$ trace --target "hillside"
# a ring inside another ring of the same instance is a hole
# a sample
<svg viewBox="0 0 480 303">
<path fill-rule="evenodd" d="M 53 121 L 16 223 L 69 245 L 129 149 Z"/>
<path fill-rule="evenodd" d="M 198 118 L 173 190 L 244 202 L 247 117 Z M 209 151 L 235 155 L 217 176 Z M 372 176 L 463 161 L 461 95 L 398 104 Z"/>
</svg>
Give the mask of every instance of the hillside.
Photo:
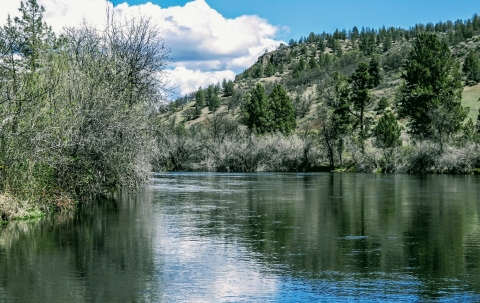
<svg viewBox="0 0 480 303">
<path fill-rule="evenodd" d="M 342 35 L 337 32 L 331 35 L 327 34 L 317 35 L 311 33 L 308 38 L 300 38 L 299 42 L 291 40 L 289 46 L 282 44 L 275 51 L 267 52 L 258 58 L 257 62 L 236 77 L 234 84 L 238 100 L 246 92 L 252 89 L 259 82 L 263 84 L 268 92 L 274 82 L 279 83 L 286 88 L 297 112 L 298 129 L 304 128 L 312 124 L 316 119 L 317 107 L 321 104 L 324 87 L 334 71 L 350 76 L 360 62 L 368 62 L 375 58 L 379 64 L 381 75 L 380 84 L 372 89 L 372 94 L 376 97 L 374 108 L 378 108 L 378 102 L 383 98 L 381 107 L 389 106 L 395 111 L 395 96 L 401 82 L 400 77 L 414 40 L 413 36 L 418 26 L 413 29 L 408 30 L 394 29 L 364 30 L 358 34 L 356 41 L 353 33 L 348 37 Z M 451 52 L 461 67 L 469 51 L 473 51 L 480 56 L 480 31 L 478 27 L 469 38 L 456 38 L 455 31 L 436 33 L 450 45 Z M 195 96 L 192 94 L 176 101 L 177 105 L 165 116 L 171 116 L 175 111 L 176 123 L 184 122 L 187 127 L 201 123 L 215 112 L 203 108 L 199 117 L 190 120 L 185 118 L 185 111 L 195 106 Z M 478 115 L 480 92 L 477 83 L 469 83 L 464 79 L 464 90 L 462 98 L 462 105 L 470 107 L 469 117 L 475 123 Z M 238 117 L 241 100 L 232 106 L 232 96 L 227 97 L 220 94 L 221 105 L 215 113 L 228 113 L 234 117 Z M 371 46 L 361 41 L 367 40 L 368 35 L 373 35 Z M 390 34 L 382 34 L 383 30 Z M 478 19 L 474 18 L 478 24 Z"/>
<path fill-rule="evenodd" d="M 480 105 L 480 17 L 476 14 L 471 20 L 418 25 L 409 29 L 383 28 L 376 30 L 365 28 L 310 35 L 290 42 L 260 56 L 254 64 L 231 81 L 213 84 L 176 100 L 158 116 L 162 135 L 159 140 L 160 156 L 154 164 L 157 170 L 220 171 L 356 171 L 455 173 L 470 173 L 480 166 L 480 126 L 477 121 Z"/>
</svg>

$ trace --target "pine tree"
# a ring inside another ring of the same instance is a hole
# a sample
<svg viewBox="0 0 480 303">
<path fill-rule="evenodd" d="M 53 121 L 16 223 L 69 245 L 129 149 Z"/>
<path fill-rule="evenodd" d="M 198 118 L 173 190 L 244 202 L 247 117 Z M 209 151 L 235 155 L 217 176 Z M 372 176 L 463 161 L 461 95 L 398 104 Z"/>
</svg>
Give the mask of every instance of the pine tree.
<svg viewBox="0 0 480 303">
<path fill-rule="evenodd" d="M 440 143 L 441 147 L 446 139 L 461 128 L 461 124 L 465 118 L 467 113 L 461 106 L 461 99 L 462 85 L 459 67 L 452 56 L 447 44 L 441 42 L 435 34 L 418 34 L 405 67 L 405 71 L 402 77 L 404 81 L 400 89 L 399 113 L 403 117 L 410 118 L 410 127 L 409 131 L 414 138 L 421 139 L 432 139 Z"/>
<path fill-rule="evenodd" d="M 472 82 L 476 84 L 476 83 L 480 82 L 480 61 L 476 53 L 472 50 L 470 50 L 465 59 L 465 61 L 463 67 L 463 71 L 467 79 L 467 81 Z"/>
<path fill-rule="evenodd" d="M 257 83 L 256 87 L 251 91 L 249 97 L 244 104 L 242 111 L 242 115 L 241 119 L 243 124 L 244 124 L 252 131 L 259 134 L 263 134 L 269 131 L 271 118 L 268 109 L 268 98 L 265 92 L 265 90 L 261 83 Z"/>
<path fill-rule="evenodd" d="M 351 85 L 351 103 L 353 107 L 354 114 L 358 119 L 359 136 L 362 153 L 364 152 L 364 142 L 367 136 L 365 128 L 365 112 L 367 108 L 372 102 L 372 98 L 370 94 L 370 90 L 372 87 L 372 78 L 368 71 L 368 67 L 367 63 L 360 63 L 356 71 L 352 75 L 350 79 Z"/>
<path fill-rule="evenodd" d="M 221 101 L 217 94 L 214 93 L 210 98 L 209 101 L 208 105 L 209 111 L 214 112 L 220 107 L 221 103 Z"/>
<path fill-rule="evenodd" d="M 284 88 L 279 84 L 274 84 L 273 89 L 269 96 L 269 110 L 271 113 L 271 125 L 270 130 L 274 132 L 279 131 L 285 135 L 289 135 L 296 127 L 295 111 L 288 95 Z"/>
<path fill-rule="evenodd" d="M 369 63 L 368 71 L 371 77 L 371 88 L 375 87 L 379 85 L 382 79 L 382 70 L 380 66 L 380 57 L 377 55 L 374 56 L 373 55 Z"/>
<path fill-rule="evenodd" d="M 397 121 L 396 117 L 390 112 L 386 112 L 380 119 L 378 124 L 375 130 L 375 137 L 377 146 L 383 149 L 390 149 L 400 145 L 401 141 L 399 140 L 401 132 L 401 128 Z"/>
<path fill-rule="evenodd" d="M 233 95 L 235 91 L 234 86 L 234 84 L 232 80 L 228 80 L 223 87 L 224 93 L 224 95 L 228 97 Z"/>
<path fill-rule="evenodd" d="M 201 109 L 206 106 L 205 95 L 204 90 L 200 87 L 196 93 L 196 104 L 199 109 Z"/>
<path fill-rule="evenodd" d="M 390 50 L 392 46 L 391 38 L 390 34 L 387 34 L 383 43 L 383 51 L 386 52 Z"/>
<path fill-rule="evenodd" d="M 43 14 L 45 11 L 44 7 L 38 5 L 37 0 L 27 0 L 25 4 L 22 0 L 19 10 L 23 16 L 14 18 L 16 27 L 19 33 L 18 50 L 28 61 L 28 67 L 33 71 L 38 67 L 39 63 L 40 52 L 49 46 L 52 46 L 54 41 L 54 35 L 51 29 L 43 20 Z"/>
</svg>

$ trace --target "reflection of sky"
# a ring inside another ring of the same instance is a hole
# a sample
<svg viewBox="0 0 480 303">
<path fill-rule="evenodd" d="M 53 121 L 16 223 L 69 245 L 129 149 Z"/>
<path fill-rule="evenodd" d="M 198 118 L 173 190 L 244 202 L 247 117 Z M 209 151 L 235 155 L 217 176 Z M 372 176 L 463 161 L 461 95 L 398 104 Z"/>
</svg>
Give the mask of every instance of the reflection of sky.
<svg viewBox="0 0 480 303">
<path fill-rule="evenodd" d="M 264 269 L 262 265 L 254 261 L 254 256 L 247 257 L 249 253 L 233 243 L 227 243 L 223 241 L 195 236 L 194 228 L 185 227 L 177 229 L 175 216 L 162 215 L 157 217 L 159 228 L 154 245 L 156 263 L 159 267 L 158 271 L 159 279 L 159 288 L 162 294 L 162 299 L 168 302 L 180 301 L 185 302 L 223 302 L 227 301 L 236 302 L 243 300 L 250 302 L 254 300 L 259 301 L 271 301 L 278 291 L 278 280 L 275 276 L 263 273 Z"/>
</svg>

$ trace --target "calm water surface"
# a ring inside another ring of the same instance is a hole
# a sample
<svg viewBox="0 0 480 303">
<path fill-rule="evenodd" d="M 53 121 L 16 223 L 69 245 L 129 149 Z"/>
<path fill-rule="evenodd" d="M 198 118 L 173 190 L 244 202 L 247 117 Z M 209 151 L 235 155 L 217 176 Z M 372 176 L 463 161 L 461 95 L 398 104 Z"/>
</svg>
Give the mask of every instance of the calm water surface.
<svg viewBox="0 0 480 303">
<path fill-rule="evenodd" d="M 345 301 L 386 302 L 480 302 L 480 198 L 480 178 L 476 176 L 429 176 L 357 174 L 171 174 L 155 174 L 150 188 L 134 195 L 124 195 L 115 200 L 100 201 L 70 214 L 62 214 L 34 221 L 12 222 L 0 228 L 0 302 L 341 302 Z"/>
</svg>

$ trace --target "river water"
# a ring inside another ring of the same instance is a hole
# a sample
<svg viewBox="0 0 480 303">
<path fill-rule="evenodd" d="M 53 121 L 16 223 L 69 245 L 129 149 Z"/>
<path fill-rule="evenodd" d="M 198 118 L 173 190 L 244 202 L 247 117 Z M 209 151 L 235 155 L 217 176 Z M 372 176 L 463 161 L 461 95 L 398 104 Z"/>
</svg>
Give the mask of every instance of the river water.
<svg viewBox="0 0 480 303">
<path fill-rule="evenodd" d="M 0 302 L 344 302 L 480 302 L 480 178 L 475 176 L 352 174 L 240 174 L 166 173 L 155 175 L 149 188 L 134 194 L 122 194 L 114 200 L 105 200 L 83 207 L 73 213 L 65 213 L 37 220 L 12 222 L 0 227 Z"/>
</svg>

